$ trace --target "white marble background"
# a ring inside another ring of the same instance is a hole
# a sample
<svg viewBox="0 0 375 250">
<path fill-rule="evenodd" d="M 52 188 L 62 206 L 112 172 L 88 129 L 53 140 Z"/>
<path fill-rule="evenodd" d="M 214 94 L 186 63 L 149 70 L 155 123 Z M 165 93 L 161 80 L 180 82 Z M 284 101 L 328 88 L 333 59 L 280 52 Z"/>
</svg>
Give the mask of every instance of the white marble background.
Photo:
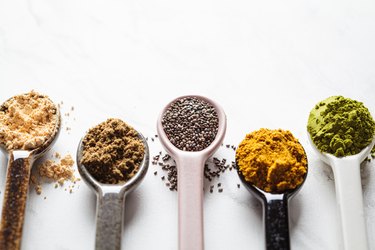
<svg viewBox="0 0 375 250">
<path fill-rule="evenodd" d="M 0 0 L 0 103 L 13 95 L 34 89 L 47 94 L 57 102 L 63 101 L 62 113 L 68 112 L 71 106 L 76 107 L 69 117 L 64 116 L 64 128 L 52 152 L 75 154 L 78 142 L 88 128 L 110 117 L 119 117 L 132 124 L 147 136 L 154 136 L 157 115 L 166 103 L 179 95 L 190 94 L 205 95 L 221 103 L 228 116 L 228 128 L 225 144 L 238 144 L 246 133 L 262 127 L 290 129 L 307 150 L 309 161 L 309 175 L 304 187 L 290 204 L 291 240 L 293 249 L 342 249 L 336 207 L 334 184 L 331 171 L 313 153 L 307 142 L 306 125 L 309 110 L 319 101 L 329 96 L 341 94 L 362 101 L 373 110 L 375 105 L 374 87 L 375 77 L 375 2 L 371 0 L 282 0 L 251 1 L 205 0 L 178 1 L 168 0 L 153 1 L 147 0 Z M 82 181 L 72 194 L 45 183 L 41 197 L 30 191 L 21 249 L 43 250 L 94 249 L 95 196 Z M 261 206 L 245 189 L 237 189 L 238 177 L 227 173 L 220 181 L 224 187 L 224 193 L 205 194 L 205 241 L 207 250 L 250 249 L 264 249 Z M 141 187 L 127 198 L 123 249 L 177 249 L 177 195 L 168 190 L 153 173 L 156 167 L 152 166 Z M 375 161 L 362 166 L 365 210 L 371 250 L 375 248 Z M 0 191 L 3 196 L 5 178 L 6 156 L 0 155 Z M 232 151 L 222 148 L 215 155 L 232 160 L 234 156 Z M 152 156 L 160 151 L 162 147 L 157 142 L 150 144 Z M 73 129 L 69 133 L 64 129 L 68 126 Z"/>
</svg>

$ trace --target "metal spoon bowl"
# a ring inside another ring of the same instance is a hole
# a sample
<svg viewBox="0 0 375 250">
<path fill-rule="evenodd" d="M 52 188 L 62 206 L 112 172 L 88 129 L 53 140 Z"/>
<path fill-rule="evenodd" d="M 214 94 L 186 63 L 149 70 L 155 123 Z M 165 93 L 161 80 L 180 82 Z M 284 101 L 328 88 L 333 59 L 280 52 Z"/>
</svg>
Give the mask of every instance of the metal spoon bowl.
<svg viewBox="0 0 375 250">
<path fill-rule="evenodd" d="M 96 238 L 95 249 L 100 250 L 117 250 L 121 249 L 121 241 L 123 225 L 124 209 L 126 195 L 135 189 L 141 182 L 144 178 L 147 172 L 149 164 L 149 150 L 147 142 L 141 133 L 137 131 L 140 139 L 141 139 L 144 146 L 144 157 L 139 167 L 138 171 L 131 179 L 124 183 L 120 184 L 104 184 L 98 181 L 92 176 L 81 162 L 83 149 L 82 140 L 80 141 L 77 152 L 77 164 L 79 172 L 86 183 L 94 190 L 97 195 L 97 210 L 96 233 Z"/>
<path fill-rule="evenodd" d="M 34 161 L 42 156 L 51 149 L 60 132 L 61 118 L 58 106 L 55 105 L 56 111 L 56 125 L 53 132 L 42 145 L 32 150 L 9 150 L 2 144 L 0 144 L 0 149 L 6 153 L 8 159 L 5 190 L 3 204 L 0 231 L 0 249 L 9 250 L 15 250 L 20 249 L 21 245 L 23 224 L 24 222 L 25 210 L 29 186 L 31 171 Z M 0 109 L 4 109 L 4 105 L 7 101 L 1 105 Z"/>
<path fill-rule="evenodd" d="M 177 168 L 178 180 L 178 224 L 179 250 L 200 250 L 204 249 L 203 224 L 203 177 L 204 165 L 206 161 L 217 149 L 221 144 L 224 138 L 226 129 L 226 116 L 219 104 L 205 97 L 193 95 L 179 97 L 167 104 L 160 114 L 157 123 L 157 130 L 160 141 L 168 153 L 175 159 Z M 200 151 L 184 151 L 179 149 L 172 144 L 165 133 L 162 124 L 162 119 L 164 114 L 171 105 L 178 100 L 187 97 L 194 97 L 206 101 L 215 108 L 219 119 L 218 131 L 214 140 L 208 147 Z"/>
<path fill-rule="evenodd" d="M 315 152 L 320 158 L 324 162 L 328 165 L 330 165 L 333 171 L 335 182 L 336 196 L 343 237 L 344 249 L 349 250 L 353 249 L 360 250 L 368 250 L 368 245 L 366 227 L 363 205 L 363 198 L 360 171 L 360 164 L 369 154 L 375 143 L 375 136 L 369 146 L 365 147 L 359 154 L 339 158 L 335 156 L 318 150 L 313 142 L 309 133 L 308 132 L 308 137 L 310 144 Z"/>
<path fill-rule="evenodd" d="M 305 181 L 307 176 L 307 171 L 305 175 L 303 182 L 293 190 L 287 190 L 282 193 L 272 193 L 266 192 L 245 180 L 245 178 L 237 166 L 237 172 L 239 177 L 241 181 L 249 192 L 253 194 L 262 204 L 264 213 L 264 217 L 263 217 L 265 229 L 266 249 L 269 250 L 286 250 L 290 249 L 289 218 L 288 214 L 289 210 L 288 205 L 289 201 L 299 192 Z M 236 160 L 236 164 L 238 167 L 237 160 Z"/>
</svg>

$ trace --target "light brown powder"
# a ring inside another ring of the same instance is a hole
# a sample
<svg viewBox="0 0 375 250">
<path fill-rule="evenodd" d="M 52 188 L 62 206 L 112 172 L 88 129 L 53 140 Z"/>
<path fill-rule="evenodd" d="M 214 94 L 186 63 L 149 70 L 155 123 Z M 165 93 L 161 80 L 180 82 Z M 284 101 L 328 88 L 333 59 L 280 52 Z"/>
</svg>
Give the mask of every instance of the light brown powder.
<svg viewBox="0 0 375 250">
<path fill-rule="evenodd" d="M 39 168 L 39 176 L 51 179 L 54 181 L 56 181 L 61 185 L 67 180 L 72 180 L 73 182 L 74 173 L 73 164 L 74 166 L 74 161 L 71 156 L 72 155 L 67 155 L 61 159 L 60 162 L 56 162 L 52 160 L 47 160 L 40 165 Z"/>
<path fill-rule="evenodd" d="M 55 188 L 63 185 L 65 181 L 70 181 L 75 183 L 81 179 L 74 176 L 74 170 L 73 166 L 75 162 L 69 154 L 62 158 L 59 162 L 52 160 L 45 160 L 42 164 L 38 166 L 38 175 L 41 178 L 46 178 L 51 180 L 55 182 Z M 30 178 L 35 187 L 37 194 L 41 194 L 41 190 L 42 190 L 39 179 L 37 176 L 34 175 Z M 72 190 L 72 185 L 70 189 Z"/>
<path fill-rule="evenodd" d="M 13 97 L 4 103 L 0 108 L 0 144 L 4 145 L 9 150 L 20 149 L 29 150 L 34 149 L 40 146 L 53 134 L 58 123 L 57 108 L 49 98 L 34 91 Z"/>
</svg>

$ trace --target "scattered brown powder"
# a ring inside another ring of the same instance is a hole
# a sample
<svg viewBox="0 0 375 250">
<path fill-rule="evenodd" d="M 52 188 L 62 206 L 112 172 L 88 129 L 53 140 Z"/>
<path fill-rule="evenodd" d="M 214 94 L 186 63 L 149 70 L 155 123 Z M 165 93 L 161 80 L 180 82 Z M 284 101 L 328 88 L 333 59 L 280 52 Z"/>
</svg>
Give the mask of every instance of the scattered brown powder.
<svg viewBox="0 0 375 250">
<path fill-rule="evenodd" d="M 65 181 L 70 181 L 75 183 L 81 179 L 74 177 L 74 170 L 73 166 L 75 162 L 69 154 L 64 157 L 58 162 L 51 160 L 45 160 L 42 164 L 38 166 L 38 172 L 37 170 L 38 175 L 31 175 L 31 181 L 35 188 L 37 194 L 41 194 L 42 188 L 40 182 L 40 178 L 45 178 L 51 180 L 55 182 L 55 188 L 63 185 Z M 55 158 L 61 158 L 59 153 L 54 153 L 59 155 Z"/>
<path fill-rule="evenodd" d="M 51 179 L 54 181 L 56 181 L 61 185 L 67 180 L 69 180 L 74 181 L 73 176 L 74 178 L 74 170 L 73 168 L 74 162 L 71 156 L 72 155 L 66 155 L 65 157 L 61 159 L 58 163 L 52 160 L 47 160 L 39 166 L 39 176 Z"/>
<path fill-rule="evenodd" d="M 138 132 L 121 120 L 112 118 L 90 129 L 84 138 L 82 142 L 83 149 L 81 162 L 92 176 L 101 183 L 114 184 L 126 182 L 136 174 L 143 159 L 144 158 L 145 150 L 143 143 L 139 136 Z"/>
<path fill-rule="evenodd" d="M 31 92 L 13 97 L 4 103 L 0 108 L 0 144 L 4 145 L 8 150 L 17 149 L 31 150 L 40 146 L 53 134 L 58 123 L 57 108 L 53 103 L 46 95 L 42 95 L 32 90 Z"/>
</svg>

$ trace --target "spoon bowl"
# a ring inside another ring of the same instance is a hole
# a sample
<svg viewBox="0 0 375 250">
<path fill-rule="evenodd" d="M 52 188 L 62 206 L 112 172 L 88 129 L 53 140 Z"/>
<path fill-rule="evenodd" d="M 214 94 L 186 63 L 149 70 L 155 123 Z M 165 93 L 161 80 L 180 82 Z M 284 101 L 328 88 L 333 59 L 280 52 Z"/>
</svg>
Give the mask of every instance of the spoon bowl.
<svg viewBox="0 0 375 250">
<path fill-rule="evenodd" d="M 226 129 L 226 117 L 224 112 L 218 103 L 205 97 L 196 95 L 180 96 L 167 104 L 160 114 L 157 123 L 157 130 L 159 137 L 161 143 L 167 152 L 176 162 L 178 178 L 178 226 L 178 232 L 179 241 L 178 245 L 180 250 L 192 250 L 190 249 L 200 250 L 204 249 L 203 224 L 203 177 L 204 165 L 206 161 L 217 149 L 221 144 L 224 138 Z M 191 97 L 206 101 L 215 108 L 219 120 L 218 129 L 215 138 L 209 146 L 200 151 L 184 151 L 179 149 L 170 142 L 164 130 L 162 123 L 163 116 L 169 107 L 178 100 L 186 97 Z"/>
<path fill-rule="evenodd" d="M 138 135 L 144 146 L 144 157 L 136 174 L 131 179 L 124 183 L 118 184 L 105 184 L 98 181 L 93 177 L 81 162 L 83 149 L 82 140 L 80 141 L 77 152 L 77 164 L 79 172 L 84 182 L 94 190 L 97 196 L 97 210 L 96 233 L 96 237 L 95 250 L 117 250 L 121 249 L 121 242 L 123 223 L 125 201 L 126 195 L 134 190 L 141 182 L 144 178 L 147 172 L 149 164 L 149 150 L 148 145 L 143 135 L 137 131 Z"/>
<path fill-rule="evenodd" d="M 55 116 L 56 120 L 56 124 L 52 133 L 43 144 L 38 147 L 31 150 L 14 149 L 8 150 L 5 145 L 0 144 L 0 149 L 6 154 L 8 159 L 4 197 L 0 229 L 0 249 L 9 250 L 16 250 L 21 248 L 22 232 L 24 220 L 26 203 L 28 194 L 31 171 L 34 161 L 42 156 L 51 149 L 60 133 L 61 117 L 58 107 L 55 105 L 56 112 Z M 5 102 L 0 106 L 0 110 L 5 110 L 4 104 L 14 97 L 12 97 Z"/>
<path fill-rule="evenodd" d="M 344 249 L 348 250 L 353 249 L 360 250 L 364 250 L 368 249 L 366 226 L 363 205 L 363 199 L 360 170 L 360 165 L 370 153 L 375 143 L 375 136 L 371 143 L 360 152 L 358 154 L 344 157 L 338 157 L 318 150 L 313 142 L 309 133 L 308 134 L 308 139 L 312 148 L 319 157 L 324 162 L 332 168 L 334 176 L 337 203 L 341 224 Z"/>
</svg>

